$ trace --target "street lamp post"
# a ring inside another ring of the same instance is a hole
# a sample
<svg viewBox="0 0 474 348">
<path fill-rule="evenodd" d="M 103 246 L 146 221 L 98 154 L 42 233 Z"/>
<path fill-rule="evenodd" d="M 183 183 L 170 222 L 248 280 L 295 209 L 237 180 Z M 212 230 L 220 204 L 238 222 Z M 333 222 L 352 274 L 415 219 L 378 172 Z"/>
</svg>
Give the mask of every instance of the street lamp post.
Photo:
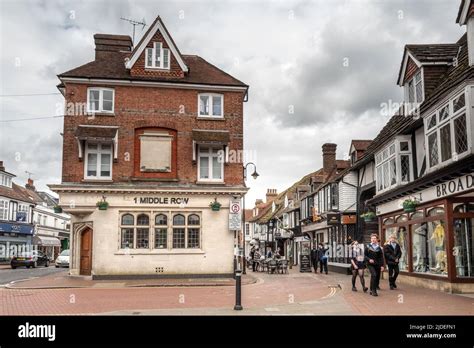
<svg viewBox="0 0 474 348">
<path fill-rule="evenodd" d="M 243 221 L 242 229 L 243 233 L 242 232 L 243 250 L 243 263 L 242 261 L 243 267 L 243 274 L 246 274 L 246 269 L 247 267 L 246 262 L 245 241 L 245 231 L 246 233 L 245 226 L 245 194 L 243 197 L 242 222 Z M 259 175 L 256 170 L 256 165 L 252 162 L 250 162 L 243 166 L 243 172 L 244 184 L 247 177 L 247 168 L 249 165 L 253 165 L 254 169 L 253 173 L 250 175 L 255 179 L 257 179 Z"/>
</svg>

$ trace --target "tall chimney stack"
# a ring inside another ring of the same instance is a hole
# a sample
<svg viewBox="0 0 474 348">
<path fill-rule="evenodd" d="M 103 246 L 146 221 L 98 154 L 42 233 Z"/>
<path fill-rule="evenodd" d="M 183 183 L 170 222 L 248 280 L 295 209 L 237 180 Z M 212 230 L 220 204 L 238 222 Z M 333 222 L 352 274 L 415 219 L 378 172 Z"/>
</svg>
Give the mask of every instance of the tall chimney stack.
<svg viewBox="0 0 474 348">
<path fill-rule="evenodd" d="M 277 190 L 277 189 L 267 189 L 266 198 L 266 203 L 272 202 L 278 195 Z"/>
<path fill-rule="evenodd" d="M 331 143 L 326 143 L 322 145 L 323 163 L 323 169 L 326 175 L 332 172 L 336 165 L 336 152 L 337 144 Z"/>
<path fill-rule="evenodd" d="M 115 54 L 118 52 L 123 51 L 130 52 L 132 49 L 132 40 L 130 36 L 122 35 L 100 34 L 94 34 L 95 48 L 95 60 L 108 59 L 111 57 L 111 54 Z"/>
</svg>

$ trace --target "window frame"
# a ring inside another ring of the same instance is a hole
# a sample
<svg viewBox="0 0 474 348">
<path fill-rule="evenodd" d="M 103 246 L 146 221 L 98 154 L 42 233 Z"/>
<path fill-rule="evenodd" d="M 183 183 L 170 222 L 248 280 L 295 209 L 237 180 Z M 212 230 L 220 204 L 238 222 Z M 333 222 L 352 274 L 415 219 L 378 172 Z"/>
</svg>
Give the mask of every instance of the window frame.
<svg viewBox="0 0 474 348">
<path fill-rule="evenodd" d="M 374 169 L 375 173 L 376 191 L 377 194 L 388 191 L 396 187 L 410 182 L 414 180 L 413 163 L 413 152 L 411 138 L 410 136 L 397 136 L 394 140 L 390 142 L 375 154 Z M 409 170 L 409 181 L 402 180 L 402 156 L 408 156 Z M 388 184 L 385 183 L 384 168 L 386 165 L 388 172 L 387 178 Z M 395 162 L 395 181 L 393 181 L 392 163 Z M 402 150 L 401 143 L 408 143 L 408 150 Z"/>
<path fill-rule="evenodd" d="M 90 114 L 102 113 L 103 114 L 114 114 L 115 108 L 115 89 L 113 88 L 97 87 L 88 87 L 87 90 L 87 113 Z M 106 91 L 111 91 L 112 93 L 112 110 L 104 110 L 103 105 L 103 92 Z M 99 91 L 99 110 L 91 110 L 90 105 L 90 93 L 93 91 Z"/>
<path fill-rule="evenodd" d="M 225 162 L 224 147 L 208 145 L 198 145 L 197 156 L 197 182 L 209 182 L 224 183 L 224 164 Z M 213 178 L 214 171 L 213 164 L 213 157 L 221 158 L 220 165 L 221 174 L 221 178 L 217 179 Z M 201 160 L 202 156 L 208 158 L 208 178 L 201 178 Z M 209 148 L 208 149 L 207 153 L 201 152 L 201 148 L 205 147 Z M 217 154 L 212 153 L 213 150 L 217 150 Z"/>
<path fill-rule="evenodd" d="M 171 53 L 169 48 L 164 48 L 162 42 L 156 41 L 157 42 L 153 42 L 153 47 L 147 47 L 145 50 L 145 68 L 150 69 L 170 70 L 171 62 Z M 166 67 L 164 64 L 164 54 L 166 50 L 168 58 L 168 63 Z M 151 62 L 152 64 L 148 64 L 148 54 L 149 50 L 152 50 Z M 155 64 L 157 63 L 157 47 L 159 44 L 159 65 Z"/>
<path fill-rule="evenodd" d="M 470 128 L 471 126 L 470 108 L 467 107 L 470 102 L 468 90 L 464 87 L 462 91 L 458 91 L 451 96 L 447 101 L 443 101 L 437 108 L 426 116 L 423 121 L 425 142 L 427 151 L 426 153 L 427 167 L 427 172 L 435 171 L 450 164 L 471 153 L 472 141 L 472 137 Z M 456 152 L 456 134 L 455 122 L 464 115 L 465 117 L 465 125 L 467 142 L 465 151 L 460 154 Z M 450 153 L 450 157 L 444 160 L 442 156 L 443 155 L 441 131 L 444 128 L 449 125 L 449 131 L 450 143 L 449 141 Z M 430 156 L 429 138 L 434 135 L 437 143 L 437 163 L 433 165 Z M 454 112 L 454 101 L 460 97 L 464 94 L 464 106 Z M 448 116 L 441 120 L 440 115 L 447 105 L 448 107 Z M 429 124 L 433 117 L 436 119 L 436 124 L 429 128 Z"/>
<path fill-rule="evenodd" d="M 113 172 L 112 173 L 113 167 L 113 143 L 96 142 L 98 143 L 85 141 L 84 170 L 84 180 L 112 180 Z M 101 172 L 102 160 L 102 154 L 110 154 L 110 176 L 102 176 L 98 174 Z M 88 176 L 88 167 L 89 161 L 88 157 L 89 153 L 95 154 L 97 155 L 96 174 L 95 176 Z M 103 144 L 110 144 L 110 150 L 103 150 L 102 147 Z M 96 144 L 98 149 L 89 149 L 88 144 Z"/>
<path fill-rule="evenodd" d="M 220 119 L 224 118 L 224 94 L 218 93 L 198 93 L 198 103 L 197 114 L 198 118 L 216 118 Z M 201 113 L 201 96 L 207 96 L 209 101 L 209 108 L 208 106 L 209 113 L 208 115 L 202 114 Z M 217 115 L 213 113 L 213 98 L 216 97 L 220 97 L 221 99 L 221 114 Z"/>
<path fill-rule="evenodd" d="M 0 220 L 4 221 L 8 221 L 10 201 L 6 199 L 0 199 Z"/>
<path fill-rule="evenodd" d="M 416 71 L 410 79 L 406 81 L 404 85 L 405 95 L 405 100 L 408 107 L 409 113 L 413 112 L 425 99 L 425 89 L 424 78 L 423 67 L 422 67 Z M 418 84 L 421 84 L 421 91 L 422 95 L 420 101 L 418 101 L 416 90 Z M 410 84 L 413 83 L 413 101 L 410 101 Z M 420 80 L 417 84 L 416 77 L 420 75 Z"/>
</svg>

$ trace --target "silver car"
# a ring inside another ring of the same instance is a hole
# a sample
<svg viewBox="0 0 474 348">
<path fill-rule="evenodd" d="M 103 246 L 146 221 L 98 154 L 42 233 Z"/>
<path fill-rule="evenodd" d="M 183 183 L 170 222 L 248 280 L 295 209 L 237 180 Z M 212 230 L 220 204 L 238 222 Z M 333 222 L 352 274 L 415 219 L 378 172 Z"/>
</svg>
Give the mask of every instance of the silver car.
<svg viewBox="0 0 474 348">
<path fill-rule="evenodd" d="M 63 267 L 69 267 L 70 253 L 70 251 L 68 250 L 63 250 L 60 254 L 56 259 L 55 262 L 55 266 L 56 268 Z"/>
</svg>

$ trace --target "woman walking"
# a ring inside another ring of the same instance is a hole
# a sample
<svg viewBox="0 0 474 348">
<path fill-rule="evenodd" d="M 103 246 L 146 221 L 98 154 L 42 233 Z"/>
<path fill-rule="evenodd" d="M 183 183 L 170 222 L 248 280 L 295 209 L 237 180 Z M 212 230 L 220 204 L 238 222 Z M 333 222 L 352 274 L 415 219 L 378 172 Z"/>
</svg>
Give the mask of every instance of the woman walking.
<svg viewBox="0 0 474 348">
<path fill-rule="evenodd" d="M 377 291 L 378 286 L 380 279 L 380 275 L 384 268 L 384 260 L 383 251 L 379 244 L 378 234 L 371 234 L 371 243 L 365 247 L 365 260 L 367 263 L 368 268 L 371 275 L 370 284 L 370 295 L 374 296 L 378 296 Z"/>
<path fill-rule="evenodd" d="M 365 273 L 364 253 L 363 246 L 359 245 L 358 241 L 354 241 L 351 245 L 352 249 L 351 250 L 352 256 L 351 260 L 352 278 L 352 291 L 357 291 L 356 284 L 357 277 L 359 277 L 362 288 L 365 293 L 369 289 L 365 286 L 364 271 Z"/>
</svg>

